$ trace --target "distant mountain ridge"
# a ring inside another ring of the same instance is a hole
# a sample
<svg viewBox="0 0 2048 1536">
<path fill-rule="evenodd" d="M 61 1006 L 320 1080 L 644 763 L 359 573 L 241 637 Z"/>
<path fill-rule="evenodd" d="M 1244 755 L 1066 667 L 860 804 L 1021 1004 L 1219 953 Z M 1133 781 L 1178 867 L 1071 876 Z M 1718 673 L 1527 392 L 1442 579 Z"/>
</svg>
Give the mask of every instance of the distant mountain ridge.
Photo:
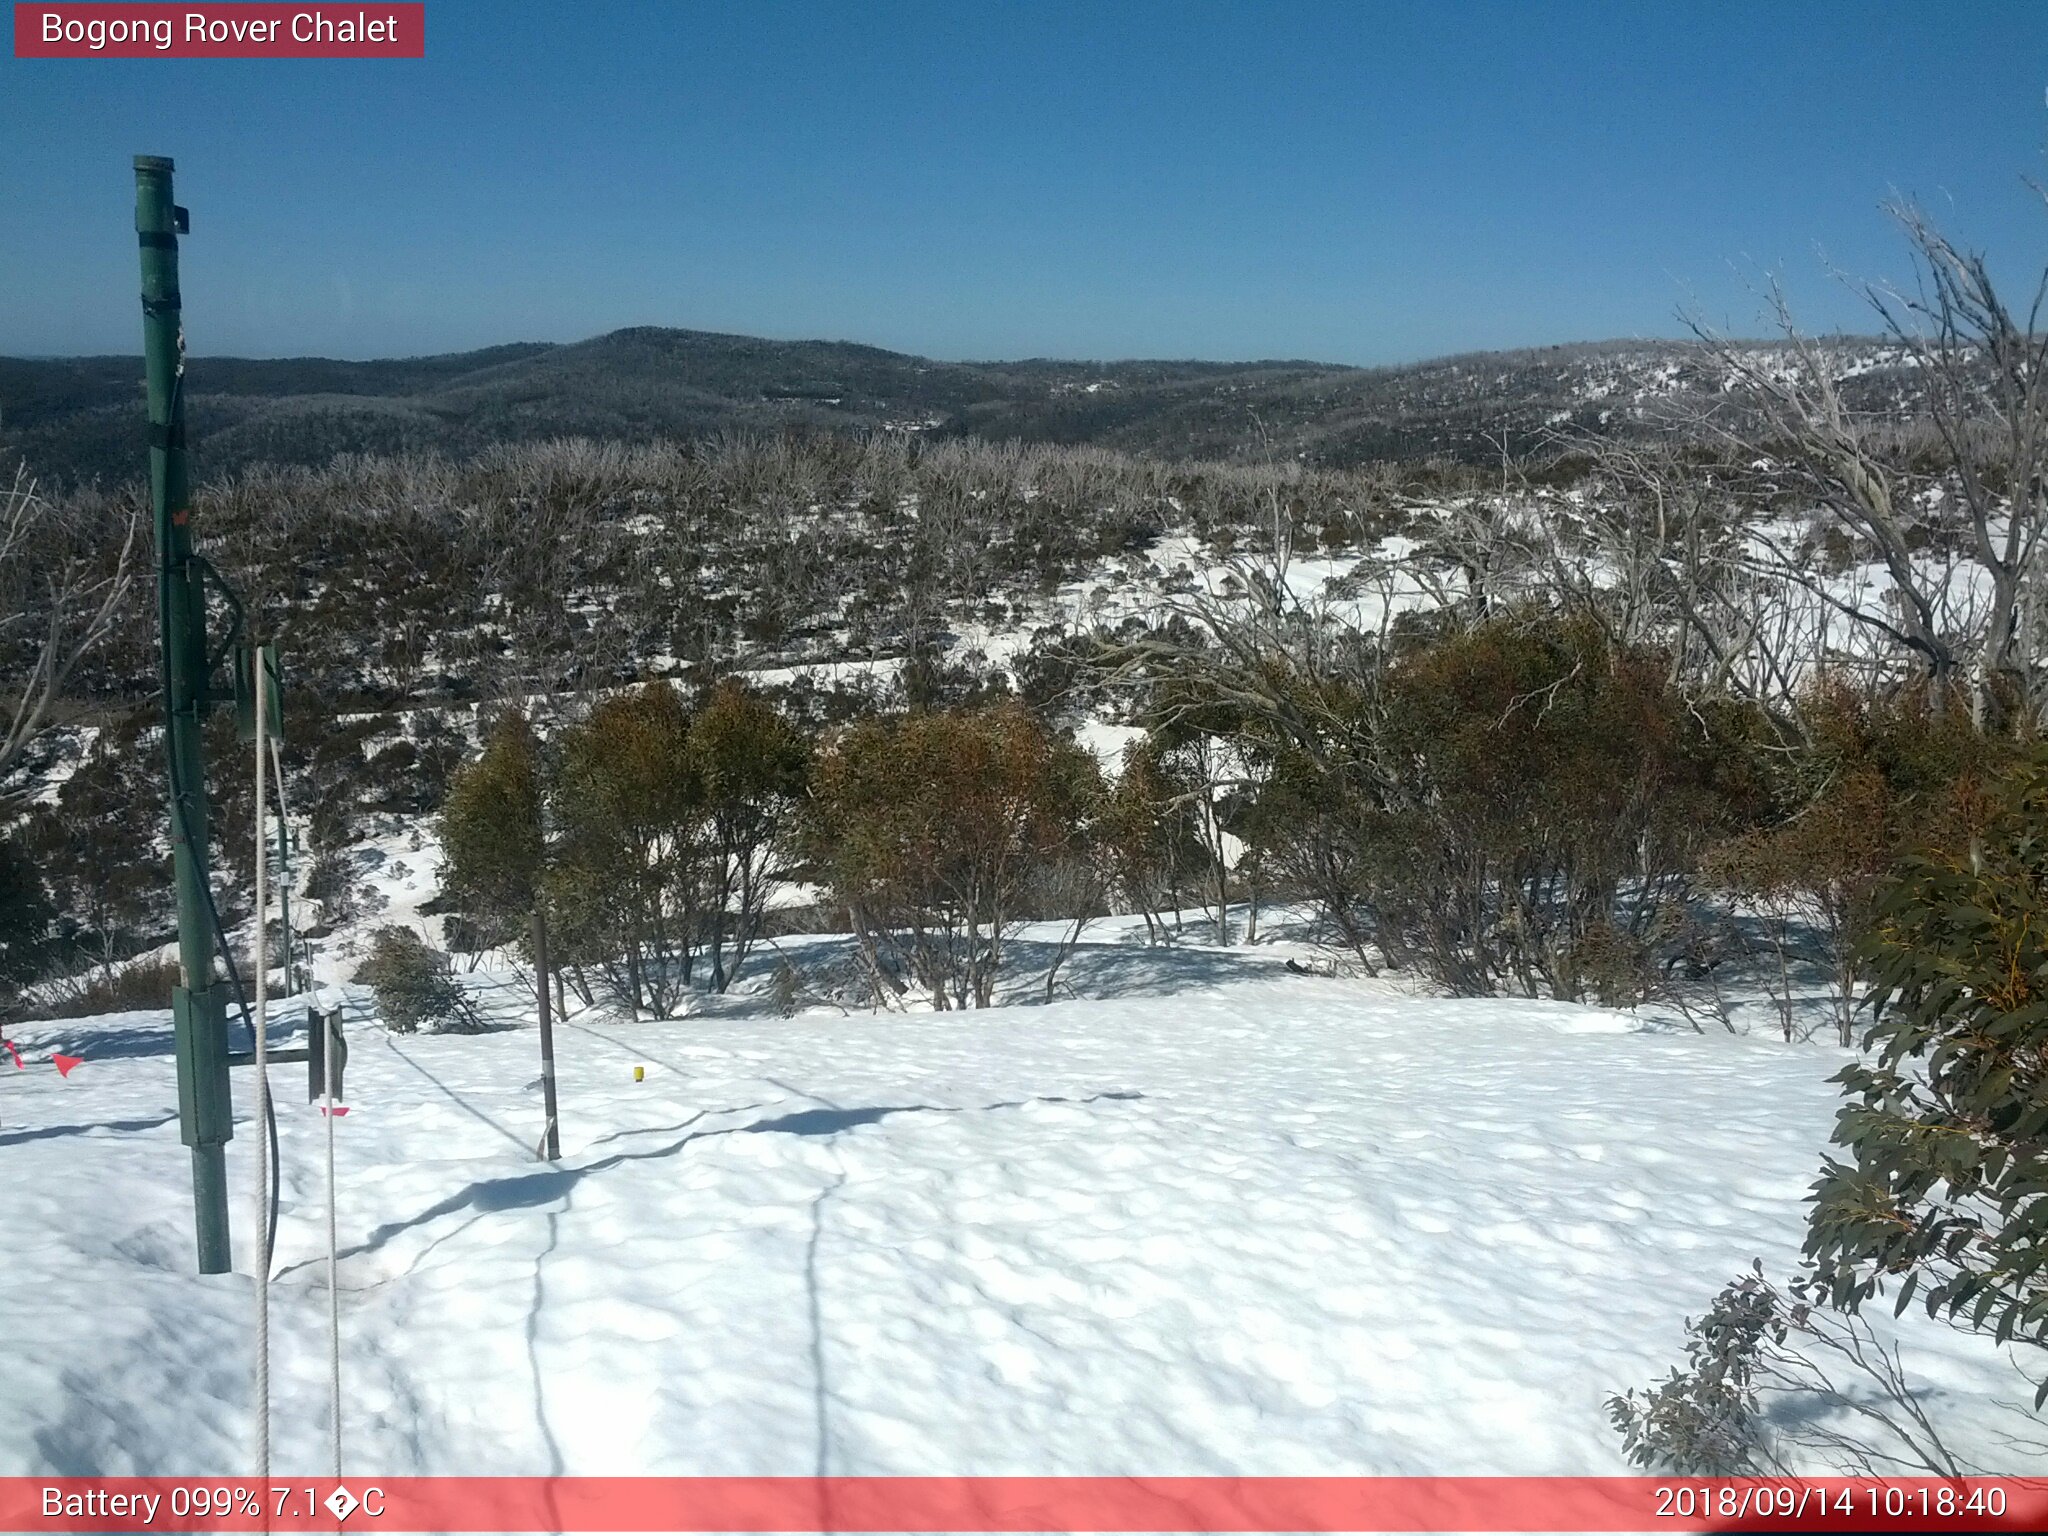
<svg viewBox="0 0 2048 1536">
<path fill-rule="evenodd" d="M 1303 361 L 943 362 L 850 342 L 790 341 L 639 326 L 574 343 L 513 343 L 465 353 L 386 360 L 192 358 L 188 365 L 187 428 L 201 479 L 260 462 L 322 464 L 338 453 L 473 452 L 494 442 L 565 436 L 636 440 L 738 429 L 836 428 L 1101 445 L 1145 454 L 1211 459 L 1274 451 L 1340 466 L 1376 459 L 1497 456 L 1503 431 L 1515 447 L 1566 427 L 1600 431 L 1652 420 L 1660 406 L 1722 387 L 1698 343 L 1626 340 L 1460 356 L 1368 369 Z M 54 482 L 130 480 L 142 470 L 142 360 L 117 356 L 50 359 L 0 358 L 0 453 Z M 1898 371 L 1879 342 L 1839 343 L 1864 350 L 1853 372 L 1863 390 L 1887 393 Z"/>
</svg>

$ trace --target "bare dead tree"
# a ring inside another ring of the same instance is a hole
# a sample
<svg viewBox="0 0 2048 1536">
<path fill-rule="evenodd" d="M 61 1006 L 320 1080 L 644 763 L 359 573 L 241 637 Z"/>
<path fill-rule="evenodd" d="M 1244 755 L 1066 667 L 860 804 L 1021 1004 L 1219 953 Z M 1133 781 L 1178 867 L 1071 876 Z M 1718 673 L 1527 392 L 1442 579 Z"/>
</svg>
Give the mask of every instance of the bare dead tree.
<svg viewBox="0 0 2048 1536">
<path fill-rule="evenodd" d="M 462 507 L 456 555 L 467 597 L 488 620 L 487 644 L 478 646 L 474 661 L 476 692 L 484 699 L 516 700 L 543 729 L 559 723 L 593 694 L 632 679 L 633 644 L 617 589 L 648 585 L 642 566 L 651 560 L 655 519 L 627 527 L 615 513 L 626 485 L 673 475 L 661 452 L 577 439 L 499 446 L 480 462 L 476 503 Z"/>
<path fill-rule="evenodd" d="M 1772 473 L 1785 475 L 1883 567 L 1890 581 L 1891 602 L 1842 595 L 1806 557 L 1753 524 L 1747 536 L 1758 548 L 1753 562 L 1769 578 L 1800 585 L 1851 623 L 1875 631 L 1911 655 L 1936 701 L 1945 698 L 1959 669 L 1961 643 L 1942 621 L 1941 595 L 1914 558 L 1915 546 L 1909 534 L 1912 491 L 1901 468 L 1887 459 L 1878 425 L 1854 413 L 1842 399 L 1836 363 L 1821 343 L 1799 331 L 1782 291 L 1774 285 L 1768 297 L 1785 347 L 1768 353 L 1715 334 L 1693 321 L 1693 331 L 1755 412 L 1755 419 L 1703 421 L 1737 455 L 1773 464 Z"/>
<path fill-rule="evenodd" d="M 1273 740 L 1289 743 L 1319 760 L 1333 735 L 1349 728 L 1334 700 L 1347 687 L 1359 686 L 1360 635 L 1356 629 L 1334 620 L 1326 597 L 1299 595 L 1288 581 L 1285 561 L 1269 555 L 1234 554 L 1221 563 L 1219 572 L 1192 590 L 1168 593 L 1160 603 L 1152 634 L 1104 646 L 1096 661 L 1108 683 L 1154 697 L 1157 726 L 1171 729 L 1218 710 L 1259 723 Z"/>
<path fill-rule="evenodd" d="M 46 724 L 81 664 L 115 626 L 136 571 L 139 512 L 129 511 L 110 562 L 103 544 L 98 548 L 69 511 L 42 497 L 23 465 L 0 498 L 0 712 L 0 805 L 22 793 L 19 786 L 8 788 L 20 771 L 31 743 Z"/>
<path fill-rule="evenodd" d="M 1593 469 L 1579 508 L 1592 555 L 1606 568 L 1599 596 L 1616 611 L 1612 631 L 1625 643 L 1661 643 L 1670 652 L 1672 681 L 1700 694 L 1726 693 L 1759 706 L 1787 740 L 1797 733 L 1797 691 L 1824 657 L 1825 612 L 1801 589 L 1758 568 L 1747 543 L 1751 529 L 1723 474 L 1685 461 L 1671 445 L 1588 437 L 1570 442 L 1593 458 Z"/>
<path fill-rule="evenodd" d="M 1898 361 L 1907 367 L 1917 416 L 1903 423 L 1896 412 L 1858 413 L 1843 399 L 1844 362 L 1834 349 L 1798 331 L 1781 290 L 1769 294 L 1784 348 L 1766 353 L 1693 327 L 1748 409 L 1747 419 L 1717 423 L 1720 438 L 1802 491 L 1885 579 L 1850 590 L 1768 527 L 1751 528 L 1755 564 L 1772 579 L 1797 585 L 1875 644 L 1908 654 L 1938 705 L 1956 684 L 1966 684 L 1974 724 L 2031 730 L 2048 704 L 2048 664 L 2044 664 L 2042 584 L 2048 507 L 2048 334 L 2041 330 L 2048 274 L 2044 270 L 2022 314 L 2001 296 L 1984 255 L 1961 248 L 1911 204 L 1890 207 L 1911 249 L 1917 279 L 1909 292 L 1881 284 L 1860 284 Z"/>
<path fill-rule="evenodd" d="M 2044 681 L 2039 635 L 2042 542 L 2048 515 L 2048 335 L 2040 327 L 2044 300 L 2048 300 L 2048 269 L 2037 283 L 2022 321 L 1998 293 L 1983 254 L 1960 249 L 1916 207 L 1901 203 L 1890 209 L 1913 247 L 1919 281 L 1913 294 L 1873 286 L 1865 290 L 1890 335 L 1918 365 L 1927 411 L 1952 467 L 1945 486 L 1961 501 L 1976 564 L 1989 580 L 1990 600 L 1972 650 L 1969 685 L 1973 720 L 1983 727 L 1996 679 L 2005 680 L 2019 704 L 2015 721 L 2023 726 L 2040 715 Z"/>
</svg>

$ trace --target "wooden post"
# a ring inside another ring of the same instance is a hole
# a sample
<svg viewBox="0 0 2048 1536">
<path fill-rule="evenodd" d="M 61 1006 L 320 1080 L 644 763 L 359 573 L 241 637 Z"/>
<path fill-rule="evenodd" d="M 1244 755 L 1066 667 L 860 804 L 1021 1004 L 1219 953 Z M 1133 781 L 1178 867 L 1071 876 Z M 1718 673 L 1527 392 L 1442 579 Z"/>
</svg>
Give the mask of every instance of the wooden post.
<svg viewBox="0 0 2048 1536">
<path fill-rule="evenodd" d="M 542 1146 L 544 1160 L 559 1160 L 558 1112 L 549 981 L 550 971 L 545 918 L 537 905 L 531 917 L 531 938 L 537 975 L 538 1019 L 542 1058 L 542 1077 L 546 1122 Z"/>
</svg>

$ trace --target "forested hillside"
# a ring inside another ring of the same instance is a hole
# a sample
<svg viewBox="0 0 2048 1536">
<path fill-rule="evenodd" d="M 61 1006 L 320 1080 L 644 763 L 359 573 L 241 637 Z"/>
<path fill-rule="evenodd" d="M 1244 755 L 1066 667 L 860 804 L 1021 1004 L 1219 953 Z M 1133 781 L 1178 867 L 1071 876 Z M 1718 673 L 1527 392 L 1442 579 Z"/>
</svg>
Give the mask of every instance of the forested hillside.
<svg viewBox="0 0 2048 1536">
<path fill-rule="evenodd" d="M 321 466 L 339 453 L 474 453 L 497 444 L 573 436 L 628 442 L 791 427 L 1105 447 L 1177 458 L 1299 457 L 1331 468 L 1439 456 L 1477 462 L 1535 450 L 1562 429 L 1629 435 L 1686 428 L 1740 383 L 1703 343 L 1620 342 L 1477 354 L 1372 370 L 1302 362 L 938 362 L 854 344 L 774 340 L 639 327 L 568 345 L 520 344 L 449 356 L 363 362 L 192 357 L 188 377 L 188 431 L 202 472 L 222 475 L 256 463 Z M 138 472 L 142 411 L 140 358 L 0 359 L 0 452 L 25 458 L 49 484 L 131 480 Z M 1837 342 L 1847 399 L 1858 409 L 1887 409 L 1913 393 L 1915 372 L 1895 345 Z"/>
</svg>

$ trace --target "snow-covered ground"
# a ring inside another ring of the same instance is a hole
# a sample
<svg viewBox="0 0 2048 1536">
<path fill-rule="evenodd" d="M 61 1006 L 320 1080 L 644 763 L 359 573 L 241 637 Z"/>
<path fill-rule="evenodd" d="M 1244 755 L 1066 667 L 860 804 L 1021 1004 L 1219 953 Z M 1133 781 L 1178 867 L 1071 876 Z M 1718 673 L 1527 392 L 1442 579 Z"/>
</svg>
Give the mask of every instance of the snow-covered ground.
<svg viewBox="0 0 2048 1536">
<path fill-rule="evenodd" d="M 1755 1257 L 1781 1277 L 1794 1266 L 1809 1187 L 1837 1105 L 1835 1049 L 1649 1027 L 1625 1015 L 1555 1004 L 1419 999 L 1388 984 L 1297 975 L 1278 965 L 1295 947 L 1149 949 L 1123 921 L 1104 925 L 1062 973 L 1073 1000 L 963 1014 L 774 1016 L 756 996 L 659 1024 L 585 1012 L 559 1029 L 563 1160 L 535 1162 L 541 1119 L 536 1036 L 529 1026 L 478 1036 L 388 1037 L 353 993 L 347 1114 L 338 1124 L 341 1315 L 350 1467 L 402 1473 L 1591 1473 L 1625 1471 L 1602 1399 L 1660 1376 L 1682 1353 L 1682 1322 Z M 1 1070 L 0 1473 L 219 1473 L 247 1464 L 252 1170 L 246 1071 L 235 1073 L 242 1120 L 230 1151 L 240 1275 L 197 1278 L 166 1017 L 135 1014 L 21 1027 L 27 1070 Z M 325 1466 L 323 1121 L 303 1103 L 301 1067 L 275 1067 L 286 1178 L 271 1300 L 278 1469 Z M 2017 1471 L 2000 1438 L 2027 1385 L 1995 1349 L 1914 1315 L 1899 1323 L 1910 1369 L 1951 1442 L 1987 1469 Z M 531 1017 L 513 979 L 470 978 L 506 1022 Z M 824 958 L 837 940 L 783 941 L 800 960 Z M 46 1063 L 52 1049 L 86 1058 L 66 1079 Z"/>
</svg>

